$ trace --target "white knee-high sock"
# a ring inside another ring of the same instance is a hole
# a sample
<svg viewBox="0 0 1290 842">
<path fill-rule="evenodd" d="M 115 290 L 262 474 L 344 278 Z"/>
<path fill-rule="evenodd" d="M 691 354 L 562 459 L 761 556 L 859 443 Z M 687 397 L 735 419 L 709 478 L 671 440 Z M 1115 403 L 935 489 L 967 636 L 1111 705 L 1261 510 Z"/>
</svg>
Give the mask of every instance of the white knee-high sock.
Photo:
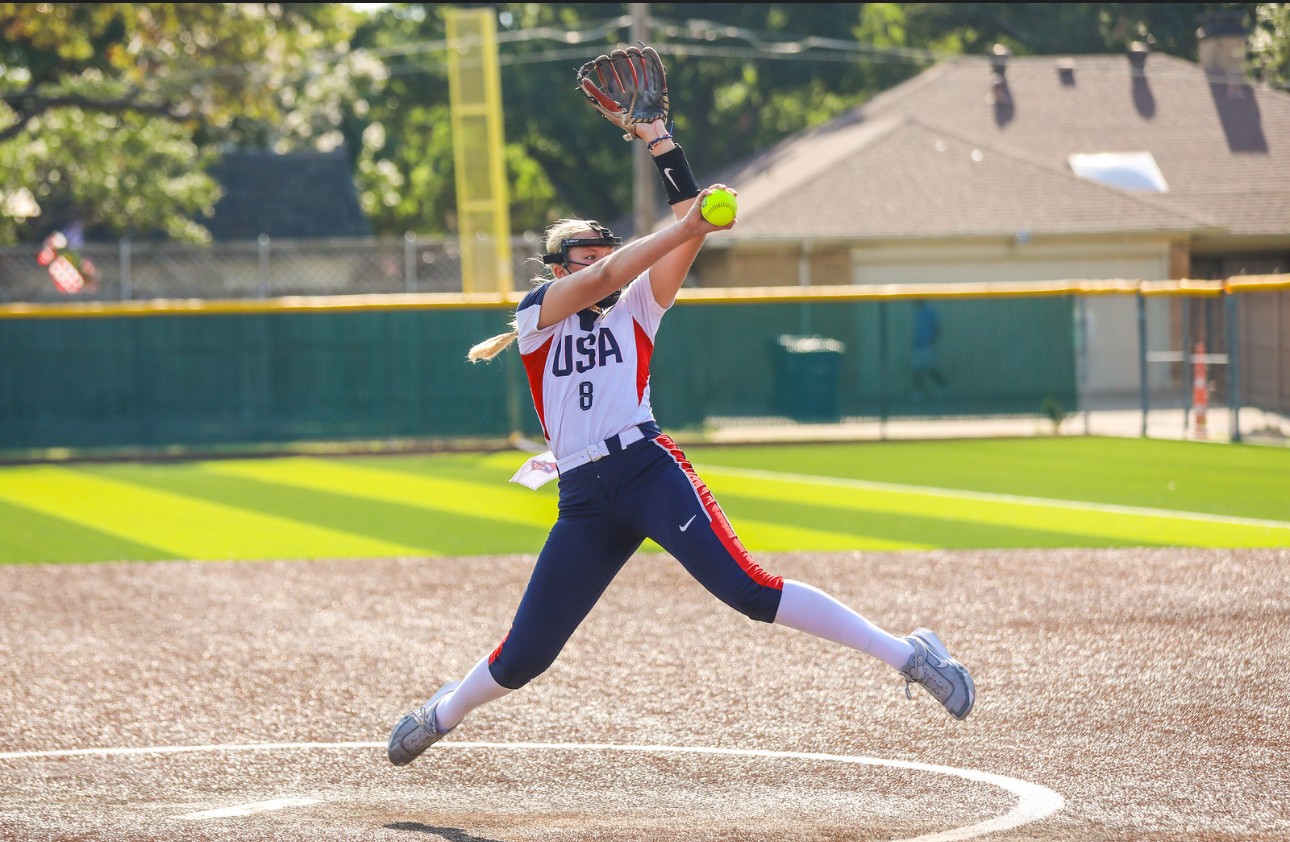
<svg viewBox="0 0 1290 842">
<path fill-rule="evenodd" d="M 447 731 L 454 727 L 470 712 L 480 706 L 509 694 L 512 690 L 498 684 L 493 678 L 489 669 L 488 657 L 484 657 L 476 664 L 461 682 L 460 686 L 438 704 L 435 710 L 435 724 L 438 730 Z"/>
<path fill-rule="evenodd" d="M 821 590 L 800 582 L 784 579 L 780 604 L 774 622 L 872 655 L 895 669 L 900 669 L 908 662 L 914 649 L 901 638 L 893 636 Z"/>
</svg>

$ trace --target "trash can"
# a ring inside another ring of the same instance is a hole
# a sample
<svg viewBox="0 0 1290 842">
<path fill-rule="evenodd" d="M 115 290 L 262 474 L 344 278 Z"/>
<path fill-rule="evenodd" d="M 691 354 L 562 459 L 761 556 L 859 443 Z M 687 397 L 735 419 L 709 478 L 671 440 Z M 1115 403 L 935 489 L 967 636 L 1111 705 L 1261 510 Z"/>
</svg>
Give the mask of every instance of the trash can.
<svg viewBox="0 0 1290 842">
<path fill-rule="evenodd" d="M 773 352 L 776 372 L 773 411 L 798 421 L 813 422 L 839 421 L 838 400 L 839 376 L 845 344 L 838 340 L 820 336 L 804 336 L 780 335 L 774 345 Z"/>
</svg>

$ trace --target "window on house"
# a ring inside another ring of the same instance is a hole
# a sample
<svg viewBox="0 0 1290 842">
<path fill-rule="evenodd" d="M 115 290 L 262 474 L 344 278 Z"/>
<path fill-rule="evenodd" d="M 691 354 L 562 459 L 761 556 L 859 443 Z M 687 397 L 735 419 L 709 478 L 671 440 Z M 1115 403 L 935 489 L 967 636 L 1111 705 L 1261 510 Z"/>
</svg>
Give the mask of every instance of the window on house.
<svg viewBox="0 0 1290 842">
<path fill-rule="evenodd" d="M 1075 176 L 1127 191 L 1152 192 L 1163 193 L 1168 191 L 1168 185 L 1152 154 L 1145 152 L 1100 153 L 1072 153 L 1067 160 Z"/>
</svg>

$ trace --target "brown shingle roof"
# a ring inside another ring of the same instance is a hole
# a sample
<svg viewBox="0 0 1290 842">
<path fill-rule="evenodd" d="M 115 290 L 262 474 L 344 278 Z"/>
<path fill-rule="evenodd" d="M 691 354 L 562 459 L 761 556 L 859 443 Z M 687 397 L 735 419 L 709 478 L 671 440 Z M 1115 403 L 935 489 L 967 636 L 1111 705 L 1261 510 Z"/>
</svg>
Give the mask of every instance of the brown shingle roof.
<svg viewBox="0 0 1290 842">
<path fill-rule="evenodd" d="M 1127 194 L 1030 161 L 1002 149 L 963 138 L 910 119 L 897 124 L 850 155 L 765 203 L 756 195 L 760 190 L 740 191 L 742 209 L 738 232 L 747 235 L 749 228 L 767 225 L 780 236 L 821 238 L 937 236 L 1011 236 L 1023 230 L 1032 234 L 1146 232 L 1205 229 L 1207 222 L 1174 212 L 1142 194 Z"/>
<path fill-rule="evenodd" d="M 1011 58 L 1006 73 L 1009 108 L 993 104 L 990 60 L 971 56 L 947 61 L 820 128 L 799 134 L 721 176 L 741 193 L 740 224 L 729 237 L 927 237 L 1016 233 L 1090 233 L 1116 231 L 1199 231 L 1219 227 L 1233 234 L 1290 233 L 1290 95 L 1258 87 L 1211 85 L 1200 66 L 1162 54 L 1149 57 L 1144 77 L 1135 76 L 1125 56 L 1077 56 L 1072 84 L 1062 84 L 1056 56 Z M 1151 151 L 1170 186 L 1166 194 L 1129 193 L 1077 178 L 1066 161 L 1072 153 Z"/>
</svg>

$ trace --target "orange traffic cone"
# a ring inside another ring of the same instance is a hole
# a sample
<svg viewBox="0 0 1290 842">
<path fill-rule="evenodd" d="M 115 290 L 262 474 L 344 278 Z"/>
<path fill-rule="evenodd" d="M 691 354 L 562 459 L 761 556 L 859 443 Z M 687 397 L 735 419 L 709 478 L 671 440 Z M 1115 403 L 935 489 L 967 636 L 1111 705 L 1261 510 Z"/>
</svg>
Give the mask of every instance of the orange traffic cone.
<svg viewBox="0 0 1290 842">
<path fill-rule="evenodd" d="M 1194 428 L 1196 438 L 1203 439 L 1207 437 L 1207 423 L 1206 419 L 1208 404 L 1208 393 L 1207 364 L 1205 358 L 1205 345 L 1203 341 L 1198 341 L 1195 346 L 1195 352 L 1197 356 L 1193 364 L 1193 397 Z"/>
</svg>

